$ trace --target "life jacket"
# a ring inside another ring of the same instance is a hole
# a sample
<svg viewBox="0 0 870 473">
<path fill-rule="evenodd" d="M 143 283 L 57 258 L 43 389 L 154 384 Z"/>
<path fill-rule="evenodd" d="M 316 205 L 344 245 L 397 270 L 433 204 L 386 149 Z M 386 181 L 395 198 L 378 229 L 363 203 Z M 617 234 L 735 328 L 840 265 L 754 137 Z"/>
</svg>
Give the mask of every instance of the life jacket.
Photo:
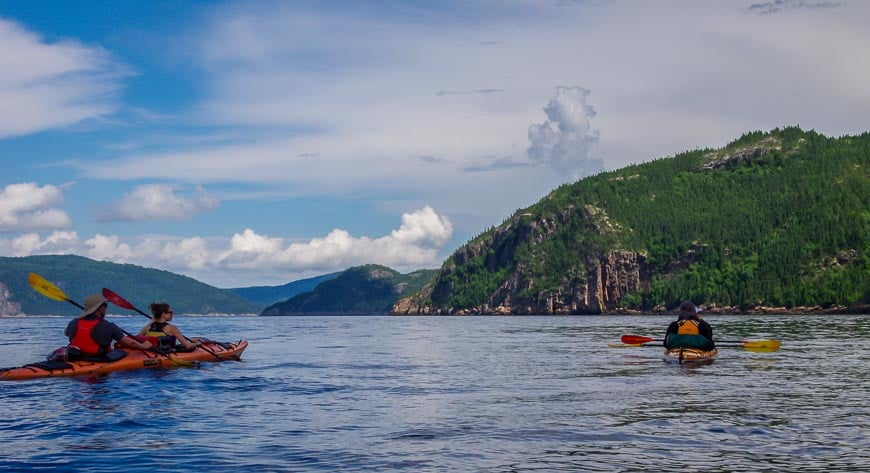
<svg viewBox="0 0 870 473">
<path fill-rule="evenodd" d="M 698 321 L 691 319 L 684 319 L 677 322 L 678 326 L 677 335 L 700 335 L 699 328 L 700 323 Z"/>
<path fill-rule="evenodd" d="M 164 331 L 165 326 L 169 324 L 166 322 L 158 323 L 160 322 L 155 322 L 150 325 L 149 330 L 146 334 L 146 336 L 155 336 L 153 337 L 165 336 L 167 335 Z"/>
<path fill-rule="evenodd" d="M 699 327 L 701 322 L 691 319 L 684 319 L 677 322 L 678 327 L 676 335 L 672 333 L 666 336 L 666 348 L 676 348 L 680 347 L 689 348 L 698 348 L 704 350 L 712 349 L 714 346 L 711 340 L 700 334 Z"/>
<path fill-rule="evenodd" d="M 166 334 L 163 330 L 168 323 L 166 322 L 160 323 L 156 322 L 151 324 L 148 330 L 144 336 L 138 336 L 134 337 L 141 342 L 149 341 L 154 348 L 167 349 L 174 347 L 176 343 L 176 337 Z"/>
<path fill-rule="evenodd" d="M 105 351 L 92 337 L 92 331 L 101 321 L 101 319 L 88 320 L 84 319 L 79 319 L 76 324 L 76 332 L 74 336 L 70 341 L 69 345 L 78 348 L 83 355 L 88 356 L 98 356 Z"/>
</svg>

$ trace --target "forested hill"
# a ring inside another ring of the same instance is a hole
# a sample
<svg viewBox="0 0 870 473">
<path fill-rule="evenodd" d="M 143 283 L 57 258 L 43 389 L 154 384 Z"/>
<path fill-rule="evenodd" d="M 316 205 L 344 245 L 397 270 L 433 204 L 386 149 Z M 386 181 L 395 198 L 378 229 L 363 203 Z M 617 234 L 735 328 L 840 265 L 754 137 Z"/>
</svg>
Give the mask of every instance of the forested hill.
<svg viewBox="0 0 870 473">
<path fill-rule="evenodd" d="M 766 132 L 751 132 L 722 148 L 697 150 L 589 177 L 561 188 L 463 245 L 445 262 L 435 279 L 418 293 L 399 302 L 393 309 L 394 314 L 512 313 L 516 314 L 649 312 L 670 309 L 686 298 L 715 310 L 741 312 L 776 306 L 810 312 L 837 307 L 864 310 L 870 298 L 870 134 L 832 138 L 793 127 Z"/>
<path fill-rule="evenodd" d="M 304 315 L 318 314 L 339 315 L 356 315 L 387 314 L 395 303 L 401 298 L 418 291 L 434 274 L 436 270 L 419 270 L 404 275 L 392 269 L 378 265 L 364 265 L 347 269 L 335 277 L 320 283 L 314 290 L 299 294 L 286 301 L 267 307 L 260 315 L 267 316 Z"/>
<path fill-rule="evenodd" d="M 79 303 L 89 294 L 99 293 L 104 286 L 114 291 L 148 314 L 151 301 L 165 301 L 171 304 L 176 314 L 206 314 L 211 313 L 256 314 L 261 307 L 226 289 L 220 289 L 171 272 L 132 265 L 101 262 L 78 256 L 66 255 L 16 257 L 0 257 L 0 315 L 74 315 L 81 311 L 71 304 L 49 299 L 35 291 L 28 283 L 28 273 L 34 272 L 44 277 L 60 288 L 69 298 Z M 111 306 L 109 314 L 136 314 L 121 308 Z"/>
</svg>

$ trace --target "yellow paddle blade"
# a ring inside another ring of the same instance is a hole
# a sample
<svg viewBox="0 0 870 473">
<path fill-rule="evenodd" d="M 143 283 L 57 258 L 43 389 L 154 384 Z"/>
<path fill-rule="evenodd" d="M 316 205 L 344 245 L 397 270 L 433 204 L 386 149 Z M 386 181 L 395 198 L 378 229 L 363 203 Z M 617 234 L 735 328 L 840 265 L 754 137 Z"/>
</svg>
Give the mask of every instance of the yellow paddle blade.
<svg viewBox="0 0 870 473">
<path fill-rule="evenodd" d="M 61 301 L 70 301 L 63 291 L 41 276 L 35 273 L 31 272 L 28 277 L 29 284 L 39 293 L 51 299 Z"/>
<path fill-rule="evenodd" d="M 781 345 L 781 340 L 758 340 L 756 341 L 747 341 L 742 343 L 742 348 L 748 351 L 762 353 L 766 353 L 778 351 Z"/>
</svg>

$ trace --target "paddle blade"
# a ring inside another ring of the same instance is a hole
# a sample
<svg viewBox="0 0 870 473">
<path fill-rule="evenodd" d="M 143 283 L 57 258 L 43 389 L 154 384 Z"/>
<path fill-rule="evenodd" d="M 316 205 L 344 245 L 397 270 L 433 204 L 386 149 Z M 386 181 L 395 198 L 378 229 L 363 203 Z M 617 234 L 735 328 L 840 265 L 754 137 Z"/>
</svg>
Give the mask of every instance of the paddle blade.
<svg viewBox="0 0 870 473">
<path fill-rule="evenodd" d="M 637 345 L 651 342 L 658 341 L 650 337 L 639 336 L 639 335 L 626 334 L 621 337 L 621 341 L 625 344 L 632 345 Z"/>
<path fill-rule="evenodd" d="M 102 288 L 102 294 L 107 300 L 120 307 L 131 310 L 135 310 L 135 308 L 132 304 L 122 297 L 107 288 Z"/>
<path fill-rule="evenodd" d="M 742 344 L 742 348 L 748 351 L 762 353 L 768 353 L 778 351 L 781 345 L 781 340 L 758 340 L 756 341 L 747 341 Z"/>
<path fill-rule="evenodd" d="M 47 280 L 36 273 L 30 272 L 28 278 L 29 284 L 38 292 L 48 298 L 59 301 L 70 301 L 70 299 L 66 296 L 64 292 Z"/>
</svg>

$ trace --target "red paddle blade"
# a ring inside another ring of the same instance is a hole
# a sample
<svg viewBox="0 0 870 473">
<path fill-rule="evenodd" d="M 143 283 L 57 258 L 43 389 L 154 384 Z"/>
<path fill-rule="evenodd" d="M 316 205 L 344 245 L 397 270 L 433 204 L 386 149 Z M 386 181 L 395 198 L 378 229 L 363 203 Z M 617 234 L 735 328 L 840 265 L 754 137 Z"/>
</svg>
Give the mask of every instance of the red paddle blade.
<svg viewBox="0 0 870 473">
<path fill-rule="evenodd" d="M 109 301 L 118 306 L 126 309 L 135 310 L 135 307 L 129 302 L 119 295 L 115 293 L 107 288 L 103 288 L 102 291 L 103 296 Z"/>
<path fill-rule="evenodd" d="M 656 340 L 650 337 L 641 336 L 637 335 L 627 334 L 621 337 L 621 341 L 626 344 L 641 344 L 656 341 Z"/>
</svg>

